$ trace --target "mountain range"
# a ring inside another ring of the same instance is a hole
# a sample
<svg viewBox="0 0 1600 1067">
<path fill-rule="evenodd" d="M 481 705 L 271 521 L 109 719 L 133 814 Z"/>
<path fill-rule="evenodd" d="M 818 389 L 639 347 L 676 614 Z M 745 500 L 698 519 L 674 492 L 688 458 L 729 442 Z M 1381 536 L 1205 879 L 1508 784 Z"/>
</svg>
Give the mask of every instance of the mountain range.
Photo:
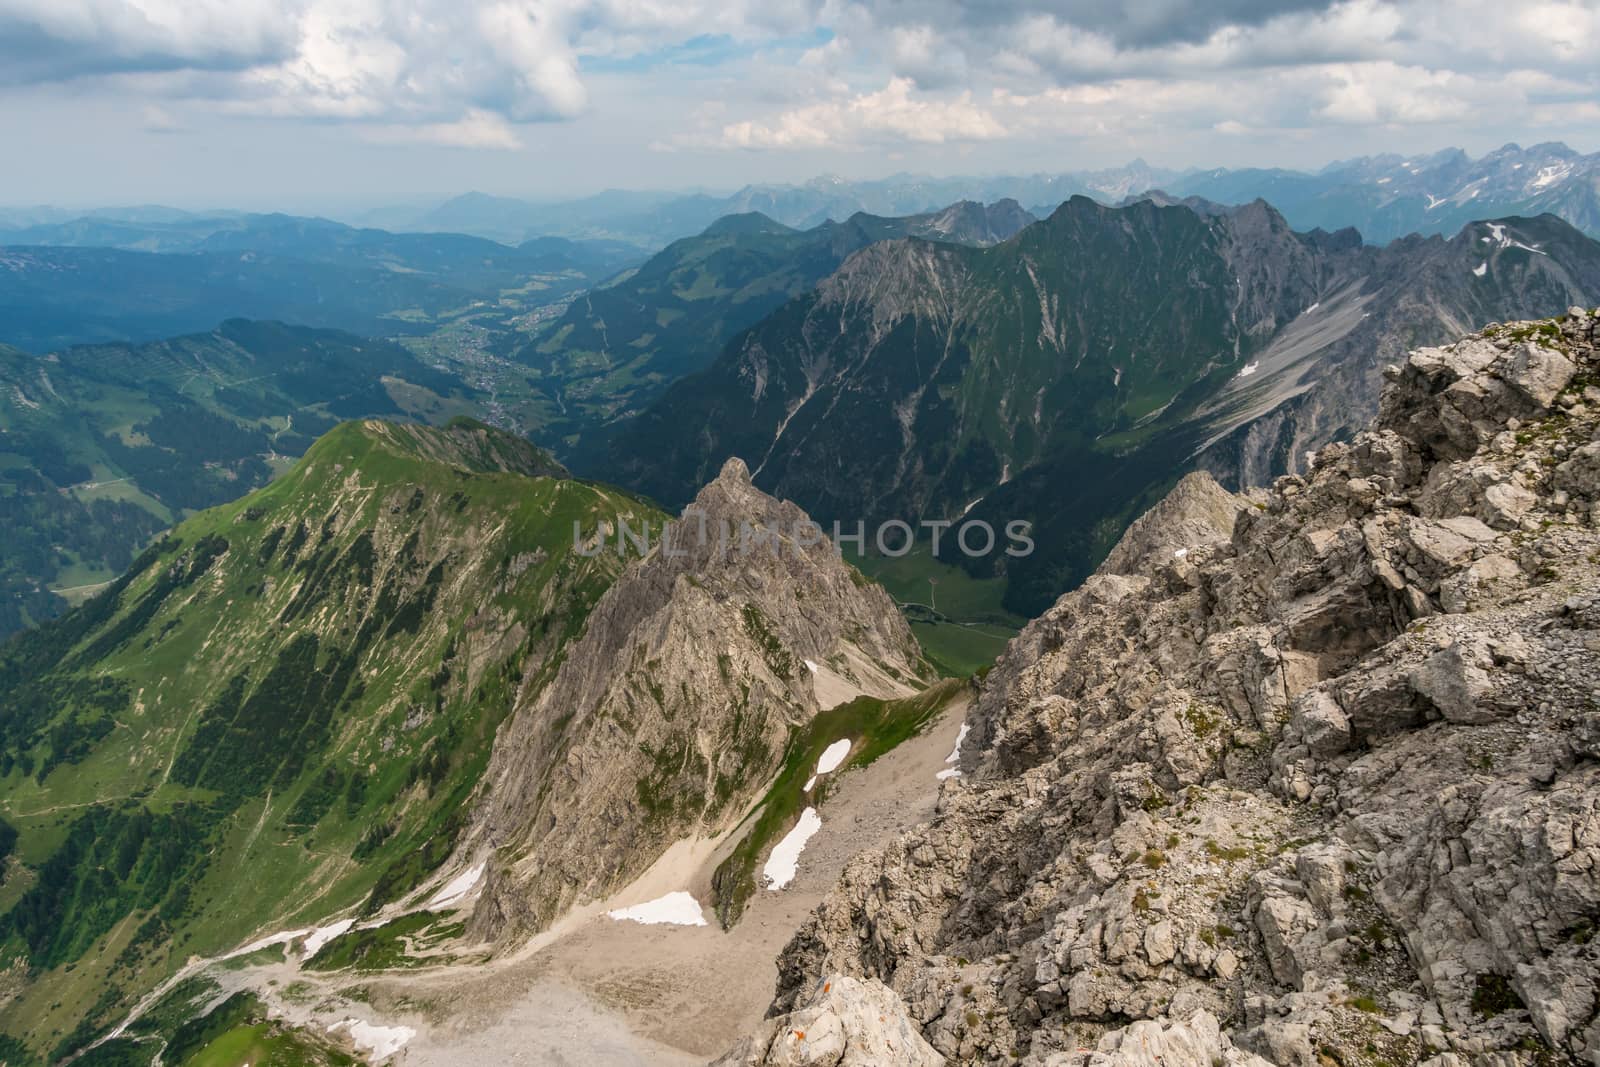
<svg viewBox="0 0 1600 1067">
<path fill-rule="evenodd" d="M 275 319 L 378 336 L 426 333 L 440 320 L 454 319 L 484 306 L 529 311 L 599 282 L 639 258 L 636 251 L 610 243 L 538 238 L 514 248 L 458 234 L 398 234 L 352 228 L 323 220 L 274 215 L 186 218 L 177 222 L 127 222 L 100 217 L 0 231 L 0 341 L 37 353 L 76 343 L 149 340 L 208 329 L 227 318 Z"/>
<path fill-rule="evenodd" d="M 1191 1067 L 1414 1061 L 1441 1067 L 1486 1054 L 1515 1065 L 1584 1060 L 1595 1046 L 1596 802 L 1600 515 L 1600 311 L 1505 323 L 1391 364 L 1377 420 L 1268 489 L 1233 495 L 1197 471 L 1128 529 L 1102 567 L 1055 601 L 980 679 L 936 682 L 891 599 L 805 530 L 811 517 L 759 490 L 742 461 L 727 461 L 674 524 L 645 500 L 578 480 L 529 442 L 474 423 L 435 429 L 366 419 L 338 424 L 272 485 L 180 523 L 91 601 L 0 646 L 0 952 L 0 1054 L 8 1063 L 114 1065 L 441 1063 L 515 1054 L 545 1061 L 770 1064 L 1099 1063 Z M 1092 227 L 1099 211 L 1144 240 L 1173 211 L 1197 282 L 1208 251 L 1262 247 L 1275 222 L 1144 203 L 1122 210 L 1080 204 L 1072 226 Z M 862 253 L 914 248 L 923 264 L 972 252 L 913 239 Z M 624 556 L 622 529 L 652 530 L 652 548 Z"/>
<path fill-rule="evenodd" d="M 423 909 L 447 860 L 494 864 L 469 933 L 501 944 L 545 929 L 569 908 L 629 883 L 682 837 L 733 832 L 822 711 L 865 699 L 879 719 L 885 749 L 940 704 L 883 710 L 934 680 L 890 598 L 820 542 L 795 541 L 804 513 L 757 492 L 735 462 L 697 496 L 694 510 L 723 535 L 691 540 L 686 517 L 676 551 L 628 556 L 619 530 L 664 532 L 667 516 L 615 489 L 572 480 L 547 454 L 516 437 L 470 422 L 437 429 L 362 419 L 337 425 L 273 484 L 174 526 L 89 602 L 0 646 L 0 837 L 25 874 L 5 878 L 0 947 L 29 974 L 0 1001 L 0 1054 L 57 1062 L 94 1044 L 89 1063 L 150 1063 L 178 1034 L 120 1036 L 114 1024 L 195 971 L 191 958 L 222 955 L 269 921 L 290 934 L 235 955 L 330 952 L 332 969 L 362 931 L 400 923 L 388 936 L 459 939 L 463 929 Z M 353 917 L 319 932 L 306 925 L 347 910 Z M 751 887 L 734 877 L 728 899 Z"/>
<path fill-rule="evenodd" d="M 906 174 L 862 182 L 827 175 L 799 184 L 749 185 L 730 194 L 611 191 L 575 201 L 544 203 L 472 193 L 430 207 L 382 209 L 363 216 L 362 221 L 392 229 L 451 230 L 515 243 L 535 234 L 616 239 L 652 248 L 699 231 L 722 216 L 757 211 L 789 226 L 808 228 L 860 212 L 891 216 L 924 213 L 960 200 L 994 201 L 1012 198 L 1042 218 L 1075 194 L 1113 204 L 1158 189 L 1177 196 L 1199 196 L 1235 206 L 1263 198 L 1279 209 L 1297 230 L 1357 228 L 1368 242 L 1382 244 L 1411 233 L 1450 234 L 1472 219 L 1554 213 L 1592 236 L 1600 233 L 1600 153 L 1584 155 L 1556 141 L 1528 146 L 1508 144 L 1475 160 L 1458 148 L 1409 157 L 1391 154 L 1337 161 L 1315 171 L 1274 168 L 1165 169 L 1137 160 L 1123 167 L 1033 175 L 940 178 Z"/>
<path fill-rule="evenodd" d="M 561 415 L 549 431 L 550 439 L 567 438 L 566 447 L 576 454 L 594 454 L 610 424 L 639 412 L 675 380 L 708 367 L 728 341 L 791 299 L 810 290 L 854 252 L 879 240 L 908 236 L 981 247 L 1006 240 L 1036 220 L 1011 200 L 984 205 L 966 200 L 933 213 L 892 218 L 857 212 L 841 223 L 826 221 L 806 230 L 793 229 L 757 212 L 722 217 L 697 235 L 674 242 L 623 279 L 584 293 L 533 339 L 506 353 L 509 359 L 533 368 Z"/>
<path fill-rule="evenodd" d="M 681 380 L 612 440 L 609 476 L 668 504 L 680 502 L 730 455 L 749 462 L 757 484 L 826 520 L 961 519 L 1032 522 L 1040 552 L 1009 563 L 1008 607 L 1030 615 L 1092 571 L 1126 525 L 1193 463 L 1204 462 L 1236 484 L 1254 484 L 1302 466 L 1305 453 L 1351 433 L 1375 411 L 1381 364 L 1410 347 L 1450 337 L 1468 323 L 1545 313 L 1592 300 L 1600 290 L 1600 245 L 1553 216 L 1474 224 L 1452 238 L 1413 238 L 1380 248 L 1364 245 L 1355 231 L 1295 233 L 1274 209 L 1260 202 L 1238 209 L 1134 203 L 1118 210 L 1079 196 L 1000 246 L 973 248 L 908 239 L 879 242 L 857 253 L 813 291 L 794 299 L 733 342 L 708 371 Z"/>
<path fill-rule="evenodd" d="M 1595 159 L 1542 144 L 1490 154 L 1353 160 L 1317 173 L 1120 171 L 986 182 L 981 202 L 922 178 L 745 189 L 733 197 L 613 193 L 555 208 L 468 196 L 415 221 L 500 236 L 361 229 L 319 219 L 157 209 L 9 220 L 0 253 L 0 596 L 0 810 L 0 1064 L 120 1067 L 529 1062 L 1004 1064 L 1211 1067 L 1584 1062 L 1599 1048 L 1596 927 L 1600 413 L 1600 241 L 1585 235 Z M 844 556 L 823 530 L 891 520 L 946 525 L 945 550 Z M 962 555 L 977 520 L 1033 550 Z"/>
</svg>

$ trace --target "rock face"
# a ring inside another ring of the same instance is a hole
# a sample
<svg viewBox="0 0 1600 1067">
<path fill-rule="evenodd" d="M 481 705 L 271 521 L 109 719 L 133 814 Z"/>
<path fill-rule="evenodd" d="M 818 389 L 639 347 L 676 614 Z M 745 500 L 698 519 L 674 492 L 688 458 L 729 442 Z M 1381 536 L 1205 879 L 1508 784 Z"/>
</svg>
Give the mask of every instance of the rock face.
<svg viewBox="0 0 1600 1067">
<path fill-rule="evenodd" d="M 790 1012 L 824 974 L 878 979 L 896 992 L 930 1045 L 954 1062 L 1339 1064 L 1600 1062 L 1600 647 L 1600 499 L 1593 474 L 1600 432 L 1600 314 L 1575 310 L 1562 321 L 1503 325 L 1389 368 L 1380 415 L 1371 430 L 1321 451 L 1306 476 L 1286 476 L 1241 511 L 1228 538 L 1174 552 L 1129 550 L 1025 629 L 994 668 L 971 715 L 966 774 L 943 785 L 937 818 L 882 850 L 859 856 L 783 953 L 774 1012 Z"/>
<path fill-rule="evenodd" d="M 515 710 L 497 737 L 468 849 L 492 848 L 498 857 L 472 923 L 480 936 L 512 935 L 541 929 L 575 902 L 597 899 L 644 871 L 673 841 L 714 835 L 740 818 L 781 760 L 790 728 L 855 695 L 903 696 L 920 686 L 926 668 L 907 625 L 890 597 L 848 565 L 804 513 L 753 488 L 744 462 L 733 458 L 685 511 L 682 519 L 608 590 L 588 617 L 587 629 L 553 675 L 528 677 Z"/>
<path fill-rule="evenodd" d="M 715 1067 L 882 1067 L 892 1064 L 902 1067 L 943 1067 L 946 1059 L 928 1044 L 894 992 L 876 980 L 833 975 L 816 983 L 804 1005 L 779 1018 L 768 1020 L 759 1032 L 716 1061 Z"/>
<path fill-rule="evenodd" d="M 1226 491 L 1208 474 L 1202 471 L 1189 474 L 1157 505 L 1133 522 L 1099 568 L 1102 574 L 1137 573 L 1172 559 L 1183 559 L 1196 547 L 1225 539 L 1230 535 L 1239 512 L 1246 505 L 1243 499 Z"/>
</svg>

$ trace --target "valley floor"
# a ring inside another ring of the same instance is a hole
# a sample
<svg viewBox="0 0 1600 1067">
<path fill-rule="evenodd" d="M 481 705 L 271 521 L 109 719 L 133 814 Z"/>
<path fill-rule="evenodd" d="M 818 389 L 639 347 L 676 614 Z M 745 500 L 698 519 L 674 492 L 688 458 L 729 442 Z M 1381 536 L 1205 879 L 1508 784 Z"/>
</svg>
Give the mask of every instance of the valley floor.
<svg viewBox="0 0 1600 1067">
<path fill-rule="evenodd" d="M 702 902 L 710 898 L 710 878 L 731 842 L 682 842 L 640 879 L 610 900 L 585 907 L 519 953 L 497 961 L 456 963 L 416 972 L 382 974 L 360 983 L 347 975 L 306 973 L 285 962 L 234 973 L 229 984 L 254 990 L 292 1021 L 324 1028 L 332 1021 L 357 1015 L 378 1026 L 411 1028 L 416 1033 L 389 1062 L 407 1067 L 479 1067 L 486 1063 L 558 1065 L 700 1065 L 718 1056 L 760 1022 L 775 991 L 777 957 L 801 923 L 832 886 L 851 857 L 934 815 L 947 758 L 955 747 L 968 701 L 952 702 L 928 728 L 871 764 L 843 776 L 820 810 L 823 828 L 806 844 L 795 879 L 781 892 L 759 891 L 734 929 L 724 933 L 707 907 L 707 926 L 648 925 L 611 919 L 605 912 L 686 888 Z"/>
</svg>

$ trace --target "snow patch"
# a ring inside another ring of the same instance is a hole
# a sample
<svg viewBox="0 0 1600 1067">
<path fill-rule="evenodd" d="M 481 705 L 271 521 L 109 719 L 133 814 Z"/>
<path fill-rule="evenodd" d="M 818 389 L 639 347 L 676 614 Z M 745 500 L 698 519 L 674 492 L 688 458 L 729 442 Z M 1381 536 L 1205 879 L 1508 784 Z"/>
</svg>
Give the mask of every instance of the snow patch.
<svg viewBox="0 0 1600 1067">
<path fill-rule="evenodd" d="M 355 919 L 345 919 L 315 930 L 306 937 L 304 945 L 304 957 L 308 959 L 315 956 L 317 952 L 329 942 L 351 929 L 355 923 Z"/>
<path fill-rule="evenodd" d="M 817 779 L 816 775 L 812 775 L 803 786 L 803 791 L 808 792 L 814 787 Z"/>
<path fill-rule="evenodd" d="M 1486 260 L 1477 267 L 1473 269 L 1472 274 L 1478 277 L 1482 277 L 1486 275 L 1488 266 Z"/>
<path fill-rule="evenodd" d="M 1259 362 L 1253 362 L 1244 366 L 1240 371 L 1236 377 L 1241 378 L 1248 377 L 1258 372 L 1260 366 Z"/>
<path fill-rule="evenodd" d="M 226 955 L 221 959 L 229 959 L 246 956 L 271 946 L 288 943 L 297 939 L 315 933 L 311 928 L 305 928 L 272 934 L 250 943 Z"/>
<path fill-rule="evenodd" d="M 485 864 L 480 864 L 458 875 L 439 890 L 424 907 L 430 910 L 453 905 L 465 897 L 480 881 L 485 871 Z"/>
<path fill-rule="evenodd" d="M 610 911 L 607 916 L 618 921 L 631 921 L 647 925 L 707 926 L 700 904 L 693 895 L 685 891 L 674 891 L 654 900 L 630 907 Z"/>
<path fill-rule="evenodd" d="M 1180 548 L 1174 552 L 1174 559 L 1182 559 L 1186 557 L 1189 551 L 1189 548 Z"/>
<path fill-rule="evenodd" d="M 964 721 L 960 727 L 953 749 L 944 762 L 948 765 L 953 765 L 959 762 L 962 747 L 970 729 L 969 724 Z M 936 773 L 936 779 L 943 780 L 953 777 L 959 777 L 961 773 L 957 766 L 948 766 Z"/>
<path fill-rule="evenodd" d="M 416 1030 L 403 1026 L 383 1027 L 352 1018 L 334 1024 L 327 1029 L 330 1034 L 344 1029 L 358 1048 L 366 1051 L 375 1063 L 394 1055 L 415 1036 Z"/>
<path fill-rule="evenodd" d="M 818 665 L 813 660 L 807 659 L 803 662 L 810 673 L 815 674 L 819 669 Z"/>
<path fill-rule="evenodd" d="M 798 860 L 806 844 L 822 827 L 822 821 L 814 808 L 808 806 L 802 813 L 797 824 L 774 848 L 763 868 L 763 878 L 767 889 L 774 891 L 781 890 L 791 882 L 797 873 Z"/>
<path fill-rule="evenodd" d="M 828 774 L 837 769 L 847 756 L 852 746 L 851 739 L 843 738 L 831 743 L 818 760 L 816 768 L 816 775 Z"/>
<path fill-rule="evenodd" d="M 1529 184 L 1530 188 L 1541 189 L 1564 180 L 1571 171 L 1571 164 L 1542 167 Z"/>
</svg>

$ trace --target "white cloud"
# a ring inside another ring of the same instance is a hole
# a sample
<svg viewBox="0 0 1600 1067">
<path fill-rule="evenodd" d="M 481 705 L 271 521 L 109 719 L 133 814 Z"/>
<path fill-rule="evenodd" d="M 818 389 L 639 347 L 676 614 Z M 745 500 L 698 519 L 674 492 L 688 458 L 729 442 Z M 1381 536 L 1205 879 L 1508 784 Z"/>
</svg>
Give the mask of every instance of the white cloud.
<svg viewBox="0 0 1600 1067">
<path fill-rule="evenodd" d="M 1006 135 L 1006 130 L 990 112 L 975 104 L 969 91 L 946 97 L 917 96 L 910 78 L 896 77 L 881 90 L 788 110 L 767 121 L 743 121 L 725 125 L 721 135 L 725 145 L 742 148 L 847 147 L 887 140 L 942 144 L 947 142 L 992 140 Z"/>
<path fill-rule="evenodd" d="M 505 149 L 519 146 L 531 122 L 593 123 L 612 137 L 688 149 L 887 150 L 1009 142 L 1022 148 L 1056 138 L 1142 153 L 1137 138 L 1167 146 L 1186 136 L 1262 137 L 1314 130 L 1482 129 L 1494 124 L 1565 133 L 1595 129 L 1600 83 L 1591 43 L 1600 38 L 1600 3 L 1584 0 L 1053 0 L 440 0 L 0 0 L 0 86 L 19 94 L 42 84 L 70 81 L 86 96 L 101 90 L 150 108 L 144 128 L 204 127 L 205 112 L 357 124 L 359 139 Z M 673 59 L 673 50 L 708 40 L 714 76 Z"/>
</svg>

